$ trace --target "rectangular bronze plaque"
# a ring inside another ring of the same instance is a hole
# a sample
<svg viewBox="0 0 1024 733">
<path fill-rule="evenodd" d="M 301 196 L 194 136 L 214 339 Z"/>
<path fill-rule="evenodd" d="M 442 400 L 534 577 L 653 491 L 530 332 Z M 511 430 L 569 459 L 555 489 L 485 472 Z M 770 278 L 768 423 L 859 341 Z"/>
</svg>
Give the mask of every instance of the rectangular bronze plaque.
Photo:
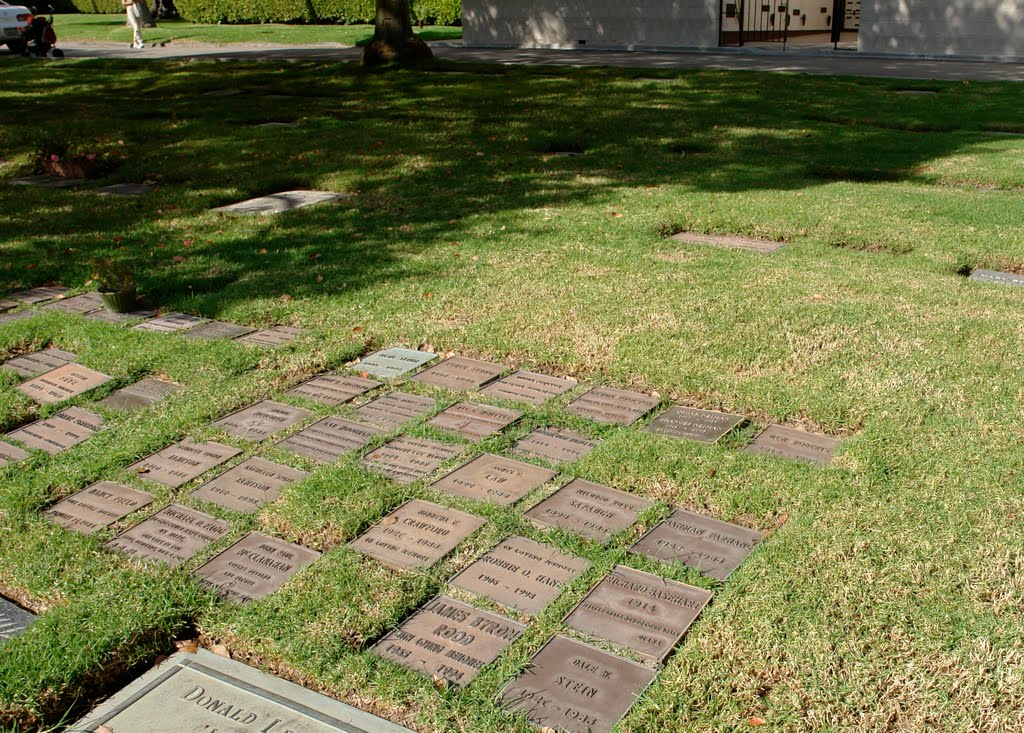
<svg viewBox="0 0 1024 733">
<path fill-rule="evenodd" d="M 745 416 L 679 406 L 673 406 L 650 422 L 644 429 L 645 431 L 676 438 L 684 438 L 706 443 L 713 443 L 745 421 Z"/>
<path fill-rule="evenodd" d="M 516 460 L 492 454 L 483 454 L 451 472 L 433 484 L 432 489 L 480 501 L 491 501 L 503 506 L 511 505 L 533 490 L 554 478 L 557 472 Z"/>
<path fill-rule="evenodd" d="M 252 457 L 200 486 L 191 496 L 215 503 L 225 508 L 248 514 L 257 511 L 263 504 L 273 502 L 278 498 L 283 487 L 301 480 L 307 476 L 306 472 L 286 466 L 258 457 Z"/>
<path fill-rule="evenodd" d="M 428 421 L 429 425 L 454 432 L 467 439 L 474 441 L 480 440 L 498 432 L 521 417 L 521 412 L 475 403 L 461 402 L 446 409 Z"/>
<path fill-rule="evenodd" d="M 143 408 L 163 399 L 168 396 L 184 388 L 180 385 L 156 378 L 146 378 L 136 383 L 125 387 L 102 400 L 97 404 L 108 409 L 129 411 Z"/>
<path fill-rule="evenodd" d="M 333 463 L 346 454 L 357 451 L 385 432 L 375 427 L 358 423 L 343 418 L 331 416 L 319 421 L 277 443 L 279 447 L 322 463 Z"/>
<path fill-rule="evenodd" d="M 684 510 L 678 509 L 666 519 L 654 527 L 630 548 L 631 552 L 644 555 L 669 563 L 678 563 L 697 570 L 711 577 L 724 581 L 752 551 L 762 538 L 762 533 Z"/>
<path fill-rule="evenodd" d="M 835 451 L 841 444 L 841 440 L 776 424 L 772 424 L 759 433 L 751 443 L 743 449 L 747 452 L 755 454 L 768 454 L 784 458 L 796 459 L 822 466 L 828 465 L 831 461 Z"/>
<path fill-rule="evenodd" d="M 59 367 L 76 361 L 77 356 L 73 353 L 54 348 L 49 348 L 12 358 L 1 366 L 12 370 L 23 377 L 33 377 L 43 374 Z"/>
<path fill-rule="evenodd" d="M 265 400 L 217 420 L 213 424 L 231 435 L 250 441 L 260 441 L 286 429 L 306 419 L 312 412 L 308 410 L 269 400 Z"/>
<path fill-rule="evenodd" d="M 36 313 L 36 311 L 30 310 L 22 310 L 17 312 L 0 315 L 0 325 L 8 324 L 32 318 Z"/>
<path fill-rule="evenodd" d="M 504 365 L 463 357 L 452 357 L 423 371 L 412 377 L 412 381 L 459 390 L 474 390 L 492 380 L 505 370 Z"/>
<path fill-rule="evenodd" d="M 436 358 L 436 354 L 432 353 L 395 347 L 381 350 L 369 355 L 352 368 L 364 372 L 370 375 L 382 378 L 393 378 L 401 376 L 431 361 Z"/>
<path fill-rule="evenodd" d="M 642 417 L 658 404 L 658 399 L 641 393 L 602 387 L 595 387 L 569 404 L 566 408 L 567 412 L 594 420 L 599 423 L 629 425 Z"/>
<path fill-rule="evenodd" d="M 547 499 L 526 512 L 526 516 L 542 526 L 564 528 L 601 542 L 632 525 L 640 512 L 654 503 L 613 488 L 580 479 L 575 479 Z"/>
<path fill-rule="evenodd" d="M 486 523 L 484 519 L 471 514 L 414 498 L 399 507 L 350 543 L 349 547 L 361 553 L 398 568 L 425 568 L 433 565 Z"/>
<path fill-rule="evenodd" d="M 131 465 L 127 470 L 135 472 L 147 479 L 174 488 L 179 487 L 210 469 L 223 463 L 242 452 L 234 447 L 212 442 L 196 443 L 186 439 L 168 447 L 161 451 Z"/>
<path fill-rule="evenodd" d="M 133 311 L 125 313 L 118 313 L 102 308 L 83 314 L 86 319 L 101 322 L 115 324 L 123 324 L 130 321 L 148 319 L 157 315 L 157 311 L 152 309 L 145 309 Z"/>
<path fill-rule="evenodd" d="M 55 310 L 80 315 L 104 308 L 104 304 L 98 292 L 88 292 L 82 294 L 56 301 L 43 306 L 44 310 Z"/>
<path fill-rule="evenodd" d="M 321 556 L 319 552 L 257 532 L 252 532 L 212 559 L 195 571 L 194 575 L 215 590 L 220 597 L 243 604 L 270 594 L 281 588 L 291 577 L 312 563 Z"/>
<path fill-rule="evenodd" d="M 108 481 L 102 481 L 86 488 L 59 502 L 43 513 L 51 521 L 68 529 L 87 535 L 91 534 L 150 504 L 154 500 L 150 494 Z"/>
<path fill-rule="evenodd" d="M 970 274 L 969 279 L 979 281 L 1019 287 L 1024 287 L 1024 275 L 1006 272 L 1002 272 L 984 269 L 976 269 Z"/>
<path fill-rule="evenodd" d="M 367 454 L 363 459 L 363 464 L 371 470 L 391 478 L 400 483 L 411 483 L 430 474 L 443 463 L 456 457 L 464 451 L 464 447 L 427 439 L 403 436 L 386 444 Z"/>
<path fill-rule="evenodd" d="M 136 325 L 131 328 L 138 330 L 165 333 L 184 331 L 195 327 L 205 322 L 205 319 L 182 313 L 170 313 Z"/>
<path fill-rule="evenodd" d="M 220 539 L 228 532 L 228 523 L 198 511 L 179 505 L 171 504 L 108 542 L 105 547 L 123 552 L 136 558 L 164 562 L 173 568 L 185 562 L 201 550 Z"/>
<path fill-rule="evenodd" d="M 23 303 L 34 304 L 40 303 L 60 297 L 70 289 L 62 286 L 45 286 L 17 292 L 10 295 L 8 297 Z"/>
<path fill-rule="evenodd" d="M 532 615 L 538 614 L 559 595 L 564 585 L 574 580 L 591 566 L 586 559 L 564 553 L 554 548 L 524 537 L 512 536 L 500 543 L 449 581 L 450 585 L 485 597 L 502 605 Z"/>
<path fill-rule="evenodd" d="M 111 377 L 75 363 L 68 363 L 17 386 L 18 390 L 40 404 L 52 404 L 61 402 L 89 391 L 109 381 Z"/>
<path fill-rule="evenodd" d="M 256 329 L 252 327 L 214 320 L 202 324 L 189 330 L 185 335 L 188 338 L 207 340 L 234 339 L 254 332 Z"/>
<path fill-rule="evenodd" d="M 570 390 L 576 386 L 577 382 L 529 371 L 519 370 L 485 387 L 481 393 L 489 397 L 508 400 L 525 402 L 535 405 L 542 405 L 547 401 Z"/>
<path fill-rule="evenodd" d="M 128 197 L 135 196 L 139 196 L 154 190 L 151 186 L 135 183 L 118 183 L 95 189 L 91 192 L 98 195 Z"/>
<path fill-rule="evenodd" d="M 247 215 L 266 215 L 277 214 L 313 205 L 335 201 L 348 196 L 343 193 L 308 190 L 293 190 L 267 195 L 212 209 L 212 211 L 228 214 Z"/>
<path fill-rule="evenodd" d="M 29 457 L 29 453 L 15 446 L 0 440 L 0 467 L 16 462 L 23 460 Z"/>
<path fill-rule="evenodd" d="M 19 441 L 33 448 L 41 449 L 52 455 L 67 450 L 76 445 L 83 442 L 104 429 L 104 419 L 98 415 L 78 407 L 69 407 L 45 419 L 37 421 L 9 433 L 8 437 Z"/>
<path fill-rule="evenodd" d="M 42 175 L 33 175 L 11 179 L 11 183 L 15 185 L 37 186 L 48 188 L 70 188 L 79 186 L 85 183 L 85 179 L 70 178 L 66 178 L 58 176 Z"/>
<path fill-rule="evenodd" d="M 13 300 L 6 298 L 0 298 L 0 313 L 2 313 L 12 309 L 20 305 L 18 301 Z"/>
<path fill-rule="evenodd" d="M 356 412 L 362 420 L 378 426 L 390 429 L 399 427 L 411 421 L 422 417 L 436 408 L 437 402 L 432 398 L 396 391 L 384 395 L 356 409 Z"/>
<path fill-rule="evenodd" d="M 568 430 L 550 427 L 545 427 L 537 429 L 517 442 L 513 452 L 525 456 L 543 459 L 555 464 L 575 462 L 583 458 L 599 445 L 602 441 L 590 439 Z"/>
<path fill-rule="evenodd" d="M 237 338 L 236 341 L 244 344 L 273 347 L 280 346 L 288 343 L 295 339 L 301 332 L 300 328 L 284 326 L 276 326 L 267 329 L 259 330 L 249 334 Z"/>
<path fill-rule="evenodd" d="M 12 638 L 25 630 L 35 619 L 35 615 L 19 607 L 0 596 L 0 642 L 6 639 Z"/>
<path fill-rule="evenodd" d="M 289 390 L 287 394 L 302 397 L 329 406 L 336 406 L 349 401 L 377 387 L 382 386 L 380 382 L 363 378 L 331 373 L 317 376 L 298 385 Z"/>
<path fill-rule="evenodd" d="M 713 593 L 709 591 L 618 565 L 588 593 L 586 597 L 565 617 L 564 623 L 573 629 L 633 650 L 645 657 L 659 663 L 664 661 L 710 600 Z"/>
<path fill-rule="evenodd" d="M 507 646 L 522 636 L 526 627 L 506 617 L 477 609 L 444 595 L 439 595 L 426 604 L 394 630 L 380 640 L 371 650 L 375 654 L 431 678 L 443 678 L 456 687 L 462 687 L 474 679 L 482 668 L 496 659 Z"/>
<path fill-rule="evenodd" d="M 653 680 L 655 672 L 647 667 L 557 634 L 540 649 L 520 676 L 507 685 L 501 693 L 501 707 L 525 715 L 530 722 L 546 731 L 566 731 L 570 733 L 609 733 Z"/>
</svg>

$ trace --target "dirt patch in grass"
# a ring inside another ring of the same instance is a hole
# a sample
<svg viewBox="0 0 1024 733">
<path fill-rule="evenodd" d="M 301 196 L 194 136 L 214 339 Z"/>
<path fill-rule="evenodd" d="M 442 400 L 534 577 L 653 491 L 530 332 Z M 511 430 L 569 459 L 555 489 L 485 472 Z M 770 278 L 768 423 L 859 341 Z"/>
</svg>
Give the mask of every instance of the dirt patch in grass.
<svg viewBox="0 0 1024 733">
<path fill-rule="evenodd" d="M 843 181 L 863 183 L 888 182 L 900 181 L 908 177 L 908 171 L 896 169 L 871 168 L 855 166 L 844 166 L 815 163 L 807 167 L 807 175 L 813 179 L 828 181 Z"/>
<path fill-rule="evenodd" d="M 913 245 L 908 242 L 898 241 L 882 241 L 866 239 L 855 237 L 837 237 L 829 240 L 828 245 L 836 248 L 857 251 L 895 255 L 905 255 L 914 251 Z"/>
</svg>

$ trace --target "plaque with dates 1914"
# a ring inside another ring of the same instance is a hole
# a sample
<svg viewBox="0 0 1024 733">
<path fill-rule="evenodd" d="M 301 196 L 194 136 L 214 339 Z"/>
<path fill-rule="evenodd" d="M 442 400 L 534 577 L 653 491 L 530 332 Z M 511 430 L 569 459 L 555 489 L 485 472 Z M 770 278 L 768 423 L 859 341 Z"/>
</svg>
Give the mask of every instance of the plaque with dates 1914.
<svg viewBox="0 0 1024 733">
<path fill-rule="evenodd" d="M 0 366 L 11 370 L 23 377 L 35 377 L 75 361 L 78 357 L 73 353 L 54 348 L 49 348 L 12 358 Z"/>
<path fill-rule="evenodd" d="M 505 648 L 524 634 L 525 626 L 503 616 L 477 609 L 444 595 L 440 595 L 431 600 L 398 627 L 380 640 L 371 650 L 375 654 L 431 678 L 440 678 L 457 687 L 464 686 L 474 679 L 482 668 L 496 659 Z"/>
<path fill-rule="evenodd" d="M 260 330 L 242 336 L 237 338 L 235 342 L 251 345 L 271 347 L 275 347 L 287 344 L 293 340 L 301 333 L 301 329 L 295 327 L 281 326 L 277 326 Z"/>
<path fill-rule="evenodd" d="M 527 669 L 501 691 L 501 704 L 505 709 L 524 714 L 530 722 L 546 731 L 556 730 L 571 733 L 608 733 L 629 710 L 637 699 L 654 679 L 655 672 L 647 667 L 557 634 L 533 657 Z"/>
<path fill-rule="evenodd" d="M 91 534 L 110 525 L 135 511 L 148 505 L 153 501 L 153 497 L 147 493 L 108 481 L 102 481 L 86 488 L 59 502 L 43 513 L 49 520 L 68 529 L 87 535 Z"/>
<path fill-rule="evenodd" d="M 673 406 L 650 422 L 644 429 L 645 431 L 676 438 L 684 438 L 706 443 L 714 443 L 746 420 L 744 416 L 679 406 Z"/>
<path fill-rule="evenodd" d="M 403 436 L 382 446 L 363 457 L 363 465 L 374 472 L 379 473 L 401 483 L 411 483 L 428 475 L 445 462 L 454 458 L 464 452 L 464 447 L 428 439 Z"/>
<path fill-rule="evenodd" d="M 375 352 L 364 358 L 353 368 L 373 376 L 390 379 L 402 376 L 431 361 L 437 356 L 433 353 L 394 347 Z"/>
<path fill-rule="evenodd" d="M 193 479 L 210 469 L 225 462 L 242 451 L 235 448 L 214 442 L 200 443 L 184 440 L 132 465 L 128 469 L 149 480 L 176 488 Z"/>
<path fill-rule="evenodd" d="M 382 385 L 377 381 L 339 374 L 331 373 L 317 376 L 294 387 L 287 392 L 288 395 L 303 397 L 312 401 L 329 406 L 338 406 Z"/>
<path fill-rule="evenodd" d="M 205 322 L 205 319 L 182 313 L 171 313 L 134 326 L 133 330 L 138 330 L 163 333 L 169 333 L 183 331 L 196 327 Z"/>
<path fill-rule="evenodd" d="M 192 495 L 196 498 L 214 503 L 228 509 L 248 514 L 255 512 L 263 505 L 276 500 L 285 486 L 302 480 L 307 476 L 306 472 L 257 457 L 252 457 L 200 486 Z"/>
<path fill-rule="evenodd" d="M 542 459 L 557 464 L 574 462 L 582 459 L 602 442 L 591 439 L 568 430 L 550 427 L 545 427 L 537 429 L 517 442 L 513 452 L 524 456 Z"/>
<path fill-rule="evenodd" d="M 184 388 L 180 385 L 156 378 L 146 378 L 136 383 L 125 387 L 100 401 L 99 405 L 108 409 L 126 411 L 141 409 L 164 399 L 168 396 Z"/>
<path fill-rule="evenodd" d="M 215 421 L 213 425 L 236 437 L 251 441 L 260 441 L 303 421 L 312 413 L 308 410 L 277 402 L 265 400 Z"/>
<path fill-rule="evenodd" d="M 631 526 L 641 511 L 651 506 L 653 502 L 606 486 L 579 479 L 575 479 L 548 498 L 524 514 L 540 526 L 564 528 L 601 542 L 606 541 L 610 536 Z"/>
<path fill-rule="evenodd" d="M 0 643 L 21 633 L 36 619 L 35 615 L 19 607 L 0 596 Z"/>
<path fill-rule="evenodd" d="M 33 448 L 41 449 L 53 456 L 83 442 L 104 429 L 105 425 L 103 418 L 96 414 L 78 407 L 69 407 L 45 419 L 37 421 L 9 433 L 8 437 L 19 441 Z"/>
<path fill-rule="evenodd" d="M 18 385 L 17 389 L 40 404 L 55 404 L 85 393 L 109 381 L 111 377 L 75 363 L 69 363 Z"/>
<path fill-rule="evenodd" d="M 175 567 L 185 562 L 201 550 L 220 539 L 227 533 L 229 525 L 206 514 L 180 505 L 171 504 L 107 543 L 107 547 L 141 559 L 159 561 Z"/>
<path fill-rule="evenodd" d="M 593 420 L 600 423 L 611 424 L 630 425 L 658 405 L 658 399 L 645 394 L 603 387 L 595 387 L 566 406 L 566 412 Z"/>
<path fill-rule="evenodd" d="M 360 419 L 375 425 L 390 429 L 399 427 L 413 420 L 421 418 L 436 408 L 437 402 L 431 398 L 418 395 L 395 391 L 379 397 L 356 409 Z"/>
<path fill-rule="evenodd" d="M 654 558 L 667 563 L 678 563 L 697 570 L 711 577 L 725 581 L 732 571 L 752 552 L 763 536 L 760 532 L 683 510 L 679 508 L 665 520 L 654 527 L 630 548 L 631 552 Z"/>
<path fill-rule="evenodd" d="M 796 459 L 820 466 L 828 465 L 841 441 L 833 438 L 779 425 L 773 424 L 765 428 L 744 450 L 753 454 L 768 454 L 779 457 Z"/>
<path fill-rule="evenodd" d="M 577 382 L 534 372 L 520 370 L 486 386 L 481 390 L 481 394 L 494 398 L 540 405 L 568 391 L 576 386 Z"/>
<path fill-rule="evenodd" d="M 359 450 L 385 432 L 375 427 L 358 423 L 339 417 L 327 417 L 280 441 L 278 446 L 293 453 L 304 456 L 321 463 L 334 463 L 345 455 Z"/>
<path fill-rule="evenodd" d="M 432 489 L 480 501 L 491 501 L 503 506 L 511 505 L 533 490 L 554 478 L 557 472 L 493 454 L 484 454 L 456 469 L 434 483 Z"/>
<path fill-rule="evenodd" d="M 213 588 L 220 597 L 243 604 L 270 594 L 282 587 L 291 577 L 312 563 L 321 556 L 319 552 L 257 532 L 252 532 L 196 570 L 194 575 Z"/>
<path fill-rule="evenodd" d="M 189 330 L 184 334 L 186 338 L 205 340 L 235 339 L 257 331 L 252 327 L 214 320 L 207 322 Z"/>
<path fill-rule="evenodd" d="M 0 467 L 24 460 L 29 457 L 29 453 L 15 446 L 0 440 Z"/>
<path fill-rule="evenodd" d="M 504 365 L 462 357 L 452 357 L 419 373 L 412 377 L 412 381 L 459 390 L 475 390 L 500 375 L 505 369 Z"/>
<path fill-rule="evenodd" d="M 476 441 L 481 440 L 500 431 L 521 417 L 523 413 L 507 409 L 467 402 L 461 402 L 446 409 L 428 421 L 428 425 L 453 432 L 469 440 Z"/>
</svg>

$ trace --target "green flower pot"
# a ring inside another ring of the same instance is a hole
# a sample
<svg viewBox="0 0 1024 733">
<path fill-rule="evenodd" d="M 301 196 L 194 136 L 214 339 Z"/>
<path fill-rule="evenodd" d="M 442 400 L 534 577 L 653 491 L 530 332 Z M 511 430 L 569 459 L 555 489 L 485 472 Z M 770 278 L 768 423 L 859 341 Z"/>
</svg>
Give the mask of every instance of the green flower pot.
<svg viewBox="0 0 1024 733">
<path fill-rule="evenodd" d="M 127 313 L 136 309 L 137 301 L 137 294 L 135 290 L 121 292 L 101 292 L 100 297 L 107 309 L 115 313 Z"/>
</svg>

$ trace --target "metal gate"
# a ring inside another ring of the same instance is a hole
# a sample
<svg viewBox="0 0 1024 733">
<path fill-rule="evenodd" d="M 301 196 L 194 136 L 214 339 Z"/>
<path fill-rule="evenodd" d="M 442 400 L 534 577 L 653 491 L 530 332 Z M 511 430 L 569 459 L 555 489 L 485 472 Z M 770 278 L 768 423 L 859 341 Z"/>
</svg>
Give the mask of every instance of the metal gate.
<svg viewBox="0 0 1024 733">
<path fill-rule="evenodd" d="M 836 43 L 844 30 L 856 30 L 859 25 L 860 0 L 820 0 L 816 3 L 812 0 L 720 0 L 720 46 L 742 46 L 748 43 L 780 43 L 784 45 L 795 34 L 817 33 L 830 34 L 831 42 Z"/>
</svg>

